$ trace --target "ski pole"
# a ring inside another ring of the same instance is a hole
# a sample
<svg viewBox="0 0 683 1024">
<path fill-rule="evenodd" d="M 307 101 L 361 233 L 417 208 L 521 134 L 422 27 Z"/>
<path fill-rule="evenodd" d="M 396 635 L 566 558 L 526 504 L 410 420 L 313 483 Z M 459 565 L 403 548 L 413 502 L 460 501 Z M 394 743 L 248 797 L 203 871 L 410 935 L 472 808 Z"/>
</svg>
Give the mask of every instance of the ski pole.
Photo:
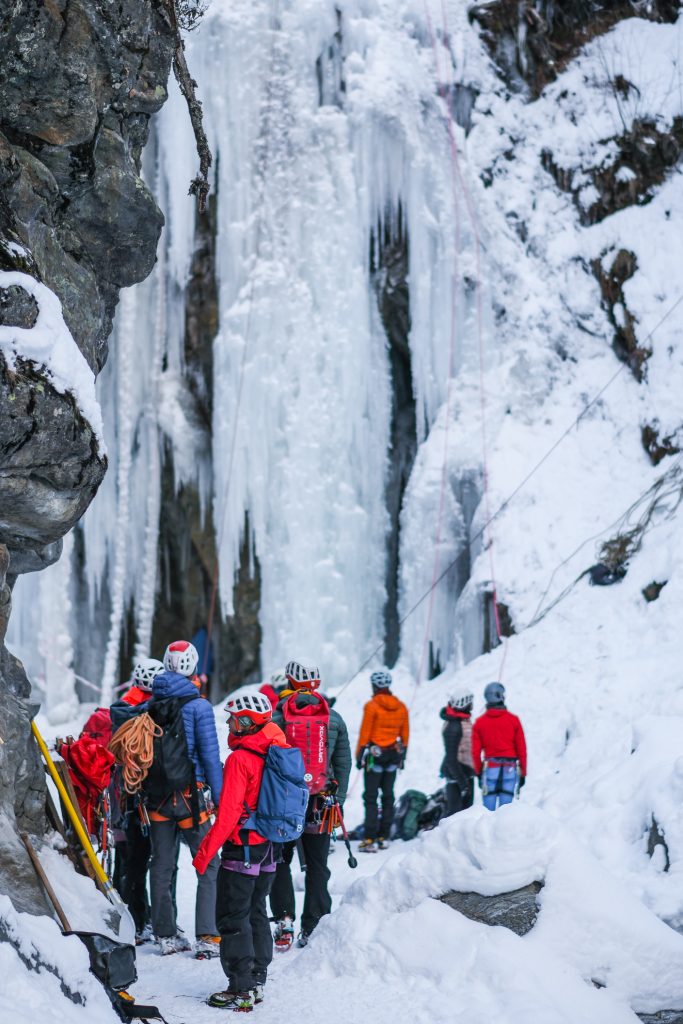
<svg viewBox="0 0 683 1024">
<path fill-rule="evenodd" d="M 119 920 L 111 923 L 114 930 L 119 934 L 121 925 L 125 920 L 129 933 L 132 929 L 130 944 L 134 944 L 135 927 L 129 910 L 115 889 L 97 858 L 89 838 L 83 827 L 42 736 L 39 731 L 36 722 L 32 719 L 31 728 L 50 775 L 59 793 L 80 843 L 91 865 L 102 890 L 119 915 Z"/>
<path fill-rule="evenodd" d="M 350 868 L 355 869 L 358 865 L 357 860 L 353 854 L 344 821 L 341 807 L 338 800 L 335 798 L 334 804 L 337 812 L 337 816 L 339 824 L 348 853 L 348 864 Z"/>
</svg>

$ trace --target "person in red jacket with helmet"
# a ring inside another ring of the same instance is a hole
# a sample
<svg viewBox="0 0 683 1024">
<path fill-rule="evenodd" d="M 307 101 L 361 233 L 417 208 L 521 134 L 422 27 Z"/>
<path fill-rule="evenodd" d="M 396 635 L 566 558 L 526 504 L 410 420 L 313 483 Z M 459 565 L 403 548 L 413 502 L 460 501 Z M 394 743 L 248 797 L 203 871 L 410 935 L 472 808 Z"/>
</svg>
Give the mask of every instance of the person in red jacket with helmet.
<svg viewBox="0 0 683 1024">
<path fill-rule="evenodd" d="M 284 734 L 272 721 L 272 708 L 267 698 L 259 693 L 229 699 L 224 707 L 228 714 L 230 755 L 225 762 L 223 784 L 215 823 L 204 838 L 193 861 L 198 873 L 203 874 L 218 851 L 222 847 L 217 893 L 216 920 L 220 936 L 220 961 L 228 980 L 228 989 L 209 996 L 208 1005 L 239 1011 L 250 1011 L 262 998 L 268 967 L 272 960 L 273 944 L 266 903 L 274 878 L 276 857 L 273 844 L 253 830 L 241 827 L 248 816 L 247 808 L 256 808 L 268 748 L 272 745 L 287 746 Z"/>
<path fill-rule="evenodd" d="M 524 786 L 527 772 L 527 758 L 525 737 L 520 719 L 505 708 L 505 688 L 500 682 L 488 683 L 485 689 L 486 712 L 474 722 L 472 734 L 472 755 L 475 772 L 479 775 L 484 805 L 488 810 L 495 810 L 499 805 L 511 803 L 518 788 Z"/>
</svg>

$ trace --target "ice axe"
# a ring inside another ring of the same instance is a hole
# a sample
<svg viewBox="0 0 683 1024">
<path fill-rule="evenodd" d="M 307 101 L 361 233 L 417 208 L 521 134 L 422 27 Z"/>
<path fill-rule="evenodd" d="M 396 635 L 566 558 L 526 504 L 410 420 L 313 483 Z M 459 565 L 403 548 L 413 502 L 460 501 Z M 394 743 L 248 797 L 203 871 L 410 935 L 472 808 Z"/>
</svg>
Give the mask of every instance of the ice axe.
<svg viewBox="0 0 683 1024">
<path fill-rule="evenodd" d="M 357 860 L 353 854 L 345 825 L 341 805 L 335 796 L 334 801 L 334 806 L 336 810 L 338 824 L 341 829 L 344 842 L 348 852 L 348 866 L 353 869 L 357 868 L 358 864 Z"/>
<path fill-rule="evenodd" d="M 31 721 L 31 728 L 49 773 L 58 791 L 76 834 L 91 865 L 100 888 L 111 904 L 112 908 L 107 919 L 107 924 L 122 942 L 135 945 L 135 924 L 128 908 L 112 884 L 98 860 L 89 838 L 73 805 L 43 738 L 34 720 Z"/>
</svg>

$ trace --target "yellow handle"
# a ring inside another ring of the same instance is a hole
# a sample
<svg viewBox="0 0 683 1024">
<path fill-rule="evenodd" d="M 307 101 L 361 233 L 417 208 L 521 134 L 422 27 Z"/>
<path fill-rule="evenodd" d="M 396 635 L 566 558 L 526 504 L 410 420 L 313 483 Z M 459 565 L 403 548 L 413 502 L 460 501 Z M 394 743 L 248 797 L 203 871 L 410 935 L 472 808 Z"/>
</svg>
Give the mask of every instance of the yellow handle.
<svg viewBox="0 0 683 1024">
<path fill-rule="evenodd" d="M 31 725 L 32 731 L 48 769 L 49 773 L 57 788 L 77 835 L 98 879 L 107 892 L 112 891 L 112 885 L 97 858 L 89 838 L 82 824 L 64 785 L 58 773 L 52 758 L 34 720 L 32 720 Z"/>
</svg>

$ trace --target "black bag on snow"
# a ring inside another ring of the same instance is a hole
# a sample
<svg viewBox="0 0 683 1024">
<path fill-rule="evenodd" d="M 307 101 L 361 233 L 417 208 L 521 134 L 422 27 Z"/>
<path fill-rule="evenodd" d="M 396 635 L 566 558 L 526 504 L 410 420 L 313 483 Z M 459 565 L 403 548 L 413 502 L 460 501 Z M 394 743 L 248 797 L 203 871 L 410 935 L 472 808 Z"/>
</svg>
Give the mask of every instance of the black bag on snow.
<svg viewBox="0 0 683 1024">
<path fill-rule="evenodd" d="M 181 698 L 176 697 L 159 699 L 152 698 L 144 705 L 144 709 L 163 731 L 160 736 L 154 738 L 153 759 L 142 788 L 150 802 L 159 804 L 173 793 L 190 788 L 190 793 L 196 797 L 196 777 L 195 766 L 189 755 L 182 711 L 183 706 L 189 701 L 200 698 L 199 693 Z"/>
<path fill-rule="evenodd" d="M 391 838 L 399 838 L 406 841 L 415 838 L 418 832 L 420 816 L 427 802 L 427 796 L 419 791 L 411 789 L 402 795 L 395 805 L 394 820 L 391 831 Z"/>
<path fill-rule="evenodd" d="M 436 827 L 446 812 L 446 793 L 444 787 L 431 795 L 426 802 L 419 816 L 419 830 L 430 830 Z"/>
</svg>

